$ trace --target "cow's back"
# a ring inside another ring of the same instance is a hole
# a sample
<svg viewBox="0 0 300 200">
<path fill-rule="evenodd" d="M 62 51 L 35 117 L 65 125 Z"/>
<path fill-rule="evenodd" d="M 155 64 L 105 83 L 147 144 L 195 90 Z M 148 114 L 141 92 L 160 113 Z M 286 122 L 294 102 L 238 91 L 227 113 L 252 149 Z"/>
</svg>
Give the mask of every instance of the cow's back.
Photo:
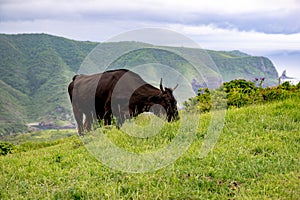
<svg viewBox="0 0 300 200">
<path fill-rule="evenodd" d="M 128 72 L 131 77 L 139 76 L 127 70 L 123 69 L 113 70 L 95 74 L 91 75 L 76 75 L 73 77 L 73 81 L 69 84 L 68 91 L 72 102 L 84 104 L 90 104 L 97 99 L 104 99 L 109 98 L 109 94 L 113 91 L 115 86 L 124 74 Z"/>
<path fill-rule="evenodd" d="M 109 97 L 109 94 L 112 94 L 114 90 L 121 90 L 117 93 L 121 94 L 127 91 L 130 91 L 130 89 L 135 87 L 138 85 L 143 85 L 147 83 L 140 77 L 140 76 L 133 72 L 125 69 L 119 69 L 117 70 L 113 70 L 104 72 L 99 80 L 97 88 L 96 97 L 101 98 L 99 97 L 105 96 Z"/>
</svg>

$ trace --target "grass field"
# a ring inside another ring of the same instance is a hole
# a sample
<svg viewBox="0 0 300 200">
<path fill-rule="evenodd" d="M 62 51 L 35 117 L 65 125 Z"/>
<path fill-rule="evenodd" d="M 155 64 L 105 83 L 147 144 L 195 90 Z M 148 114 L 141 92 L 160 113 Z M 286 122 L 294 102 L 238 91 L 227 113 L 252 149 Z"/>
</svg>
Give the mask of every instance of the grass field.
<svg viewBox="0 0 300 200">
<path fill-rule="evenodd" d="M 6 139 L 16 145 L 13 152 L 4 156 L 0 156 L 0 199 L 300 199 L 300 99 L 296 97 L 286 100 L 260 105 L 229 109 L 226 113 L 224 126 L 218 141 L 213 149 L 204 157 L 200 157 L 200 151 L 205 138 L 211 117 L 214 113 L 201 114 L 200 123 L 195 132 L 195 139 L 188 149 L 179 159 L 167 166 L 156 171 L 141 173 L 130 173 L 114 170 L 98 161 L 87 149 L 82 139 L 77 136 L 75 130 L 51 130 L 31 133 Z M 105 134 L 115 145 L 136 153 L 152 152 L 169 144 L 177 137 L 175 133 L 179 126 L 179 122 L 165 125 L 157 135 L 150 137 L 133 137 L 125 134 L 114 128 L 105 130 Z M 198 124 L 198 120 L 190 123 Z M 141 123 L 147 123 L 145 118 Z"/>
</svg>

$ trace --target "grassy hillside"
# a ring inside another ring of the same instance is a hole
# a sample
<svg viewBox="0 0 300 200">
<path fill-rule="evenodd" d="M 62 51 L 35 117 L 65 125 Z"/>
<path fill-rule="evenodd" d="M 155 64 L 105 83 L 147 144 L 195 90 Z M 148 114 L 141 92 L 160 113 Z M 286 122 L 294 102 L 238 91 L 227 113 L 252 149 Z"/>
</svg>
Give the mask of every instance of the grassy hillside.
<svg viewBox="0 0 300 200">
<path fill-rule="evenodd" d="M 26 107 L 30 102 L 30 100 L 28 96 L 21 92 L 8 85 L 0 79 L 0 92 L 1 96 L 0 101 L 0 114 L 1 112 L 0 121 L 0 133 L 3 132 L 0 136 L 4 133 L 14 132 L 18 132 L 25 129 L 26 128 L 24 124 L 26 123 L 24 119 L 27 119 L 26 111 Z M 19 100 L 22 99 L 22 101 Z"/>
<path fill-rule="evenodd" d="M 260 78 L 264 77 L 266 80 L 266 86 L 275 86 L 278 82 L 278 74 L 276 70 L 274 70 L 274 66 L 272 62 L 268 58 L 264 57 L 255 56 L 251 56 L 238 51 L 224 52 L 209 51 L 210 55 L 218 67 L 219 70 L 222 75 L 223 79 L 227 82 L 231 80 L 237 79 L 253 80 L 256 78 Z"/>
<path fill-rule="evenodd" d="M 84 42 L 80 42 L 58 37 L 42 34 L 4 35 L 0 35 L 0 71 L 1 83 L 0 90 L 2 91 L 0 95 L 1 103 L 0 136 L 5 134 L 18 132 L 24 130 L 26 123 L 38 121 L 54 122 L 56 120 L 71 121 L 71 114 L 70 105 L 66 91 L 67 86 L 73 74 L 75 74 L 86 55 L 95 47 L 96 43 Z"/>
<path fill-rule="evenodd" d="M 60 123 L 69 123 L 73 120 L 70 103 L 67 92 L 67 86 L 74 74 L 78 71 L 80 66 L 84 59 L 88 54 L 98 43 L 88 42 L 81 42 L 44 34 L 30 34 L 10 35 L 0 34 L 0 99 L 1 103 L 0 108 L 1 113 L 0 120 L 0 137 L 12 133 L 21 132 L 26 129 L 25 124 L 33 122 Z M 195 49 L 164 47 L 165 51 L 147 48 L 153 46 L 149 44 L 134 42 L 125 42 L 121 43 L 103 43 L 103 51 L 110 52 L 121 51 L 133 46 L 142 49 L 123 56 L 112 63 L 111 67 L 125 67 L 152 62 L 157 62 L 174 67 L 179 72 L 188 76 L 193 76 L 194 72 L 186 70 L 190 64 L 167 50 L 175 50 L 189 55 L 195 60 L 202 58 L 204 53 L 208 53 L 214 61 L 216 65 L 210 64 L 200 66 L 202 73 L 208 76 L 217 74 L 218 70 L 226 81 L 236 78 L 252 79 L 255 77 L 265 77 L 269 85 L 276 83 L 277 73 L 270 60 L 260 57 L 253 57 L 238 51 L 228 52 L 206 51 Z M 207 63 L 212 63 L 211 60 Z"/>
<path fill-rule="evenodd" d="M 15 144 L 11 153 L 0 157 L 0 199 L 136 199 L 297 199 L 300 195 L 299 184 L 300 120 L 300 100 L 299 95 L 288 99 L 260 105 L 229 109 L 226 114 L 224 127 L 219 139 L 213 150 L 206 157 L 200 158 L 199 154 L 212 113 L 201 114 L 200 125 L 196 132 L 196 138 L 188 150 L 183 156 L 174 163 L 155 172 L 133 174 L 116 171 L 105 166 L 100 162 L 86 149 L 81 140 L 75 135 L 75 131 L 44 131 L 12 137 L 7 140 Z M 172 141 L 174 128 L 179 124 L 170 124 L 157 135 L 150 138 L 134 138 L 115 129 L 106 130 L 106 134 L 116 145 L 131 151 L 141 153 L 150 150 L 154 151 Z M 188 115 L 188 113 L 181 113 L 181 115 Z"/>
</svg>

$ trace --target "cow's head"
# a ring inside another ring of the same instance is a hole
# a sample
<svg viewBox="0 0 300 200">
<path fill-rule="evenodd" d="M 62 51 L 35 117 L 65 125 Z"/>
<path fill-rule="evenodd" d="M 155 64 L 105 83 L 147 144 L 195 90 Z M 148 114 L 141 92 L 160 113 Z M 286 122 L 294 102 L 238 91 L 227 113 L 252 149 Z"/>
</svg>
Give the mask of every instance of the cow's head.
<svg viewBox="0 0 300 200">
<path fill-rule="evenodd" d="M 152 96 L 148 99 L 155 104 L 161 105 L 159 106 L 154 106 L 152 109 L 153 113 L 157 115 L 166 114 L 168 122 L 172 121 L 176 121 L 179 120 L 179 116 L 177 108 L 177 102 L 174 96 L 173 97 L 173 92 L 177 87 L 179 85 L 177 85 L 173 88 L 164 88 L 162 85 L 162 80 L 161 78 L 160 85 L 160 90 L 161 90 L 160 94 L 153 96 Z"/>
</svg>

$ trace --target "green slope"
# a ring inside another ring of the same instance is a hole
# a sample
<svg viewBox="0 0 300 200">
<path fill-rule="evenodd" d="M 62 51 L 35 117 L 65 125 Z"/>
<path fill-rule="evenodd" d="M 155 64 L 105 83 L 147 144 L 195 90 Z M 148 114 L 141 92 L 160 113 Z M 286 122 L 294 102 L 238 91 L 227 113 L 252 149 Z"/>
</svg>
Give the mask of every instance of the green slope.
<svg viewBox="0 0 300 200">
<path fill-rule="evenodd" d="M 70 81 L 71 77 L 75 74 L 84 58 L 96 45 L 96 43 L 86 42 L 80 42 L 58 37 L 42 34 L 1 35 L 0 36 L 0 69 L 1 85 L 0 89 L 4 92 L 0 93 L 1 102 L 6 102 L 6 112 L 1 112 L 1 117 L 3 116 L 15 122 L 8 124 L 1 121 L 0 128 L 1 136 L 9 132 L 16 129 L 15 126 L 20 127 L 26 123 L 38 121 L 55 122 L 58 120 L 68 121 L 72 120 L 69 100 L 66 91 L 67 86 Z M 16 91 L 21 95 L 11 98 L 8 94 L 12 90 Z M 17 130 L 11 132 L 17 132 L 21 129 L 19 127 Z M 17 110 L 11 112 L 8 110 Z"/>
<path fill-rule="evenodd" d="M 89 42 L 82 42 L 44 34 L 30 34 L 10 35 L 0 34 L 0 78 L 1 82 L 0 87 L 0 99 L 2 103 L 2 107 L 1 118 L 9 119 L 13 121 L 13 125 L 3 120 L 0 124 L 0 135 L 4 135 L 10 132 L 18 132 L 15 127 L 24 127 L 24 123 L 44 121 L 54 123 L 63 121 L 67 122 L 72 120 L 72 115 L 71 108 L 67 92 L 67 86 L 74 74 L 78 72 L 81 64 L 87 56 L 99 43 Z M 261 57 L 253 57 L 238 51 L 228 52 L 207 51 L 196 49 L 168 47 L 158 47 L 148 44 L 136 42 L 123 42 L 119 43 L 101 43 L 101 51 L 97 53 L 108 55 L 99 63 L 106 67 L 110 64 L 111 68 L 121 67 L 127 67 L 151 62 L 165 64 L 174 68 L 181 73 L 191 78 L 196 74 L 193 71 L 187 70 L 192 63 L 188 63 L 185 57 L 180 58 L 175 54 L 177 53 L 191 56 L 188 60 L 197 63 L 203 58 L 207 59 L 205 64 L 200 64 L 201 73 L 205 74 L 208 78 L 216 76 L 220 73 L 225 81 L 237 78 L 253 79 L 255 77 L 265 77 L 267 82 L 271 85 L 276 83 L 277 72 L 269 59 Z M 125 51 L 129 49 L 140 49 L 115 58 L 118 53 Z M 148 70 L 147 74 L 157 77 L 154 71 Z M 81 70 L 80 73 L 90 73 L 87 71 Z M 108 63 L 113 57 L 114 63 Z M 19 95 L 12 95 L 12 93 L 18 93 Z M 212 61 L 207 55 L 211 55 Z"/>
<path fill-rule="evenodd" d="M 30 103 L 30 99 L 23 93 L 6 84 L 6 83 L 0 80 L 0 92 L 1 96 L 0 101 L 0 137 L 5 135 L 6 134 L 15 133 L 24 130 L 27 117 L 27 112 L 26 108 L 29 103 Z"/>
<path fill-rule="evenodd" d="M 239 79 L 252 80 L 256 78 L 262 78 L 264 77 L 268 86 L 272 86 L 278 84 L 278 74 L 274 67 L 272 63 L 268 58 L 264 57 L 251 56 L 238 51 L 226 52 L 208 51 L 211 57 L 217 65 L 218 69 L 222 75 L 224 81 L 227 82 L 231 80 L 239 78 Z"/>
<path fill-rule="evenodd" d="M 218 141 L 213 150 L 205 157 L 199 157 L 202 144 L 205 137 L 212 113 L 201 114 L 201 123 L 196 133 L 196 137 L 189 149 L 183 156 L 174 163 L 158 171 L 146 173 L 125 173 L 111 169 L 100 162 L 85 148 L 80 138 L 75 136 L 75 131 L 44 131 L 13 137 L 10 141 L 17 144 L 12 153 L 5 156 L 0 156 L 0 199 L 7 199 L 160 199 L 299 199 L 299 181 L 300 99 L 297 95 L 294 98 L 262 105 L 231 109 L 226 112 L 225 125 Z M 156 151 L 159 147 L 167 145 L 174 137 L 174 124 L 169 126 L 157 135 L 146 139 L 133 137 L 115 129 L 107 130 L 106 134 L 114 144 L 131 152 L 143 153 L 149 151 Z M 58 141 L 57 137 L 67 137 Z"/>
</svg>

